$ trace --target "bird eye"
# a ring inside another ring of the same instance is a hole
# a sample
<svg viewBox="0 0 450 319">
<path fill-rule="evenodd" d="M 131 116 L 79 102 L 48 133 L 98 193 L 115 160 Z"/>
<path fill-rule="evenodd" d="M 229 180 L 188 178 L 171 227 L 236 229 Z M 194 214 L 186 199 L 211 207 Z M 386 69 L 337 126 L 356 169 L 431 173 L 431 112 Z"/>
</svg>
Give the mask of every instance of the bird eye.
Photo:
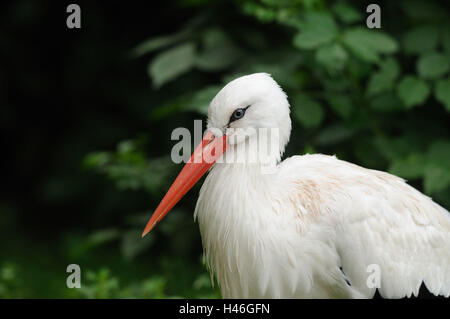
<svg viewBox="0 0 450 319">
<path fill-rule="evenodd" d="M 245 112 L 248 107 L 244 108 L 239 108 L 234 111 L 230 118 L 229 124 L 230 123 L 241 118 L 245 115 Z"/>
</svg>

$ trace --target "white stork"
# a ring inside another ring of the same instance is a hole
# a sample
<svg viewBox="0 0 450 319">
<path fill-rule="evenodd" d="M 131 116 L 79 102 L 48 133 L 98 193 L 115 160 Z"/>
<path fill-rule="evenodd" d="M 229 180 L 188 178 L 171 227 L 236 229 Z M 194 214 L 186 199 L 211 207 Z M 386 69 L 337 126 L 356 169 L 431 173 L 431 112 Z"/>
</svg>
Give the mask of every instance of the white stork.
<svg viewBox="0 0 450 319">
<path fill-rule="evenodd" d="M 197 160 L 186 164 L 150 219 L 142 236 L 149 232 L 199 179 L 212 167 L 201 189 L 194 216 L 198 218 L 205 255 L 211 274 L 215 274 L 224 298 L 372 298 L 377 287 L 382 297 L 395 298 L 417 295 L 422 282 L 435 295 L 450 296 L 450 215 L 446 210 L 396 176 L 384 172 L 368 169 L 340 160 L 335 157 L 320 154 L 295 156 L 279 162 L 290 136 L 291 126 L 289 105 L 286 95 L 278 85 L 267 73 L 257 73 L 238 78 L 226 85 L 210 103 L 207 134 L 190 159 Z M 262 160 L 229 163 L 217 160 L 231 153 L 247 159 L 250 151 L 243 145 L 257 143 L 258 131 L 244 139 L 234 138 L 236 128 L 279 128 L 279 147 L 268 159 L 276 165 L 276 171 L 270 174 L 262 173 Z M 201 159 L 202 152 L 213 147 L 212 160 L 206 161 Z"/>
</svg>

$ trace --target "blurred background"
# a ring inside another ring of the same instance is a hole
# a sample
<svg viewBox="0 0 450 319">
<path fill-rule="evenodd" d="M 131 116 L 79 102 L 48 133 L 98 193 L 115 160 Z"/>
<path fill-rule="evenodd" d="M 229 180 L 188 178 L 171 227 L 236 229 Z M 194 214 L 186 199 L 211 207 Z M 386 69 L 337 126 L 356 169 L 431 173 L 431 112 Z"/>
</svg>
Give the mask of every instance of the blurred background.
<svg viewBox="0 0 450 319">
<path fill-rule="evenodd" d="M 225 83 L 241 75 L 257 72 L 269 72 L 288 94 L 292 107 L 293 129 L 286 156 L 316 152 L 331 154 L 366 167 L 387 171 L 398 175 L 448 209 L 450 205 L 450 9 L 441 1 L 377 1 L 381 8 L 381 30 L 368 29 L 366 7 L 371 1 L 275 0 L 210 1 L 202 0 L 160 1 L 156 3 L 112 1 L 75 1 L 81 8 L 81 29 L 67 29 L 66 24 L 68 1 L 4 1 L 0 6 L 0 116 L 2 173 L 0 199 L 0 298 L 109 298 L 220 297 L 217 287 L 213 288 L 202 260 L 201 239 L 193 215 L 199 184 L 189 193 L 151 234 L 142 239 L 140 235 L 148 219 L 181 167 L 170 160 L 172 130 L 180 126 L 193 130 L 193 119 L 204 119 L 209 101 Z M 70 263 L 81 266 L 81 289 L 68 289 L 66 268 Z"/>
</svg>

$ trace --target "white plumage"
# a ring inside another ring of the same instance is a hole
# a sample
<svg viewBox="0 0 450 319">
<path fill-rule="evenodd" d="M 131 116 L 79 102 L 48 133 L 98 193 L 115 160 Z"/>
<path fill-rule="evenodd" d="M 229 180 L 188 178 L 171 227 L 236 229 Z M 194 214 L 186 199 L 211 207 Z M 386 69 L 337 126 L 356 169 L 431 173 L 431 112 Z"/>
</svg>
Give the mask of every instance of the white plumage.
<svg viewBox="0 0 450 319">
<path fill-rule="evenodd" d="M 195 212 L 199 222 L 206 259 L 211 272 L 215 274 L 224 298 L 371 298 L 376 290 L 368 284 L 369 277 L 379 266 L 380 282 L 379 292 L 383 297 L 394 298 L 416 295 L 423 281 L 432 294 L 450 296 L 450 216 L 447 211 L 397 177 L 387 173 L 368 169 L 340 160 L 333 156 L 317 155 L 295 156 L 279 162 L 290 135 L 291 126 L 288 101 L 284 93 L 268 74 L 258 73 L 239 78 L 226 85 L 211 102 L 208 119 L 208 128 L 226 128 L 233 110 L 250 105 L 244 117 L 229 124 L 229 128 L 280 128 L 280 148 L 270 160 L 276 164 L 276 172 L 272 174 L 261 174 L 261 163 L 216 163 L 210 171 L 201 189 Z M 249 151 L 241 140 L 229 138 L 230 146 L 226 153 L 238 154 Z M 256 143 L 257 134 L 246 139 L 247 143 Z"/>
</svg>

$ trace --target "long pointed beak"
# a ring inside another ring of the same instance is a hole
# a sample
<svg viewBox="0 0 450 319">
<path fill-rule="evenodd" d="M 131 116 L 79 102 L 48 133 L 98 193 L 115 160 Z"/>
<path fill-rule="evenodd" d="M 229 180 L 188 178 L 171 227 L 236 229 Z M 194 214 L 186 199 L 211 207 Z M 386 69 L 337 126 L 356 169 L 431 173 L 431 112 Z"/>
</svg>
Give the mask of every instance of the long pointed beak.
<svg viewBox="0 0 450 319">
<path fill-rule="evenodd" d="M 221 136 L 216 138 L 210 131 L 208 131 L 202 141 L 196 148 L 191 156 L 190 160 L 185 165 L 175 180 L 151 217 L 146 226 L 142 234 L 142 238 L 153 229 L 153 228 L 178 202 L 198 181 L 208 170 L 222 155 L 227 150 L 226 135 Z"/>
</svg>

